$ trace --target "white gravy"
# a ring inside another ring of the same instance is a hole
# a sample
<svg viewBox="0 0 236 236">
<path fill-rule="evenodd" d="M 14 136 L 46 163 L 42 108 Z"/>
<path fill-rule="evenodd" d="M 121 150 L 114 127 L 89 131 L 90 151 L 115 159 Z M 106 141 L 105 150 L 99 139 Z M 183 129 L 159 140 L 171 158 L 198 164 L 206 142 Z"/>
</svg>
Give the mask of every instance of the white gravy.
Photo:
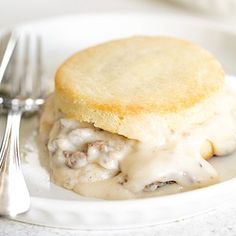
<svg viewBox="0 0 236 236">
<path fill-rule="evenodd" d="M 230 92 L 228 95 L 227 106 L 219 109 L 212 118 L 200 124 L 196 124 L 189 130 L 177 133 L 170 137 L 167 144 L 158 147 L 153 143 L 143 143 L 125 138 L 119 135 L 110 133 L 96 128 L 90 124 L 82 123 L 64 118 L 57 115 L 49 137 L 48 147 L 50 156 L 50 161 L 51 175 L 54 182 L 85 196 L 107 199 L 123 199 L 144 197 L 168 194 L 184 191 L 209 185 L 236 175 L 236 169 L 229 172 L 224 170 L 232 168 L 231 160 L 227 162 L 227 157 L 215 157 L 208 161 L 203 158 L 201 154 L 201 149 L 203 144 L 206 140 L 210 142 L 212 146 L 212 154 L 219 156 L 227 155 L 233 153 L 236 148 L 236 119 L 235 115 L 236 103 L 236 95 Z M 49 116 L 53 113 L 49 105 L 48 108 L 43 114 Z M 232 161 L 236 167 L 236 158 L 232 159 Z M 53 120 L 51 117 L 46 120 Z"/>
</svg>

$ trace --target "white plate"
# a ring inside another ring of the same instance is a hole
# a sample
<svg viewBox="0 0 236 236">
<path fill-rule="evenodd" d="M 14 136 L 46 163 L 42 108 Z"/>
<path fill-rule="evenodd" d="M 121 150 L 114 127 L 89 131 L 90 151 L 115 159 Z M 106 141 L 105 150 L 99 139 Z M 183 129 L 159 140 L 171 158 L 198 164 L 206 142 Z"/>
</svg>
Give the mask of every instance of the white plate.
<svg viewBox="0 0 236 236">
<path fill-rule="evenodd" d="M 22 127 L 22 142 L 24 146 L 23 152 L 27 152 L 23 161 L 23 169 L 32 199 L 31 209 L 28 213 L 17 216 L 15 220 L 36 224 L 57 227 L 83 229 L 104 229 L 125 228 L 159 224 L 176 220 L 214 209 L 225 203 L 233 200 L 236 196 L 236 178 L 224 182 L 213 186 L 184 193 L 167 196 L 146 199 L 118 201 L 107 201 L 83 198 L 71 192 L 50 183 L 48 173 L 40 164 L 36 147 L 29 145 L 33 138 L 30 122 L 34 125 L 34 120 L 27 120 Z M 230 29 L 210 23 L 185 19 L 145 15 L 79 15 L 40 21 L 19 26 L 19 30 L 34 32 L 42 36 L 44 44 L 44 53 L 45 75 L 52 78 L 58 65 L 71 54 L 85 47 L 107 40 L 137 34 L 157 34 L 172 35 L 191 40 L 212 51 L 223 64 L 228 74 L 236 74 L 235 58 L 236 54 L 236 33 Z M 7 32 L 2 30 L 1 37 Z M 236 84 L 231 80 L 232 85 Z"/>
<path fill-rule="evenodd" d="M 188 0 L 168 0 L 176 4 L 177 3 L 178 3 L 185 6 L 189 8 L 195 8 L 199 10 L 203 10 L 209 13 L 230 14 L 231 12 L 231 14 L 235 13 L 236 7 L 236 1 L 234 0 L 223 0 L 225 1 L 219 0 L 200 0 L 196 1 Z"/>
</svg>

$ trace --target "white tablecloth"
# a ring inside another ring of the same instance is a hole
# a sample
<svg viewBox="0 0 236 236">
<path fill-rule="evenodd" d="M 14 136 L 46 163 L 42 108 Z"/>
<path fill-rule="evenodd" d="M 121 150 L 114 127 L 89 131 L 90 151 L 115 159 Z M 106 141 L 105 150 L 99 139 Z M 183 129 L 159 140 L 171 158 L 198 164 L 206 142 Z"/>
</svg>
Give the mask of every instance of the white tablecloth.
<svg viewBox="0 0 236 236">
<path fill-rule="evenodd" d="M 169 4 L 168 1 L 148 0 L 37 0 L 0 0 L 0 28 L 5 27 L 26 21 L 47 17 L 66 14 L 84 13 L 123 12 L 147 12 L 159 14 L 174 14 L 207 18 L 236 27 L 236 15 L 226 15 L 222 16 L 204 13 L 199 11 L 182 7 L 176 4 Z M 0 218 L 0 236 L 7 235 L 5 236 L 41 235 L 46 236 L 57 235 L 61 236 L 80 235 L 99 235 L 103 236 L 110 235 L 159 235 L 178 235 L 185 236 L 212 235 L 236 235 L 236 203 L 226 203 L 224 206 L 217 210 L 187 219 L 176 222 L 160 225 L 154 227 L 142 228 L 132 230 L 112 231 L 100 231 L 94 232 L 56 229 L 27 224 L 11 221 L 6 219 Z"/>
</svg>

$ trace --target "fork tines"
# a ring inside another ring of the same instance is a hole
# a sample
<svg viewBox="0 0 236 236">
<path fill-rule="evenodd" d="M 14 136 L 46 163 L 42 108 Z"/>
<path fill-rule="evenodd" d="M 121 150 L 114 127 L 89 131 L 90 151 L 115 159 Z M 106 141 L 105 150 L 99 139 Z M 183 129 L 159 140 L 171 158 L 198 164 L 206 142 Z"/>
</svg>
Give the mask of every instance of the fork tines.
<svg viewBox="0 0 236 236">
<path fill-rule="evenodd" d="M 7 47 L 5 53 L 9 55 L 8 60 L 3 61 L 3 68 L 6 72 L 2 82 L 8 86 L 6 86 L 9 90 L 11 97 L 31 98 L 35 99 L 43 96 L 42 91 L 43 91 L 42 60 L 42 44 L 41 37 L 37 35 L 33 34 L 20 33 L 13 33 Z"/>
</svg>

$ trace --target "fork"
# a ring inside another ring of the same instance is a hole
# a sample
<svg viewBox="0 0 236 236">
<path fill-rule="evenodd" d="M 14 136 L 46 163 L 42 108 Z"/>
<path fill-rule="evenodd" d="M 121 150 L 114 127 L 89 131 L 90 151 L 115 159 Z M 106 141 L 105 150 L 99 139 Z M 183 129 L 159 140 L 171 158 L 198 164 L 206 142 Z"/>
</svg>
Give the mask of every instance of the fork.
<svg viewBox="0 0 236 236">
<path fill-rule="evenodd" d="M 42 75 L 41 42 L 41 38 L 31 34 L 25 34 L 19 35 L 13 33 L 8 43 L 2 62 L 1 67 L 4 68 L 4 79 L 1 84 L 0 89 L 0 101 L 3 110 L 7 111 L 7 122 L 0 150 L 0 215 L 13 217 L 21 213 L 28 211 L 30 207 L 30 196 L 21 168 L 19 146 L 19 133 L 21 118 L 23 113 L 35 114 L 44 102 L 43 98 L 44 94 Z"/>
</svg>

